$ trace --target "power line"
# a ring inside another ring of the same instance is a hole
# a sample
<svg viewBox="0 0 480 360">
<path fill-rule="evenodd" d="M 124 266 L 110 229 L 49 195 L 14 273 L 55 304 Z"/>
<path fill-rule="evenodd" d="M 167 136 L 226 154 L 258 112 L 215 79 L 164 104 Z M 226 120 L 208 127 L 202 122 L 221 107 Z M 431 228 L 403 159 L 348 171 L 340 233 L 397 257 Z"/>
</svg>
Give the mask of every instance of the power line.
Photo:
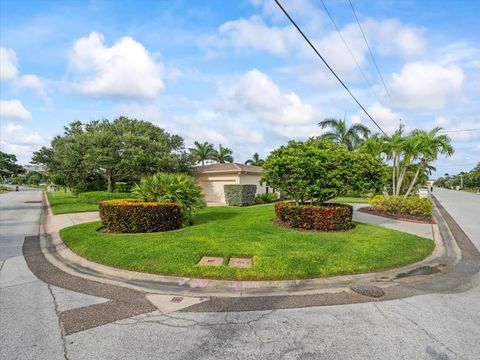
<svg viewBox="0 0 480 360">
<path fill-rule="evenodd" d="M 372 85 L 366 76 L 351 49 L 344 38 L 341 32 L 325 4 L 324 0 L 321 0 L 321 1 L 326 12 L 341 39 L 355 63 L 362 76 L 369 86 L 369 87 L 373 94 L 377 99 L 379 101 L 381 101 L 375 93 L 371 90 L 373 86 Z"/>
<path fill-rule="evenodd" d="M 387 136 L 386 132 L 381 128 L 378 124 L 361 104 L 349 89 L 344 83 L 330 66 L 325 59 L 324 59 L 316 48 L 302 31 L 296 23 L 291 17 L 288 13 L 279 2 L 279 0 L 274 0 L 279 7 L 290 21 L 295 27 L 302 36 L 307 42 L 317 55 L 332 73 L 363 111 L 369 118 L 378 128 L 383 134 Z"/>
<path fill-rule="evenodd" d="M 450 130 L 441 130 L 438 132 L 444 133 L 461 132 L 479 131 L 480 131 L 480 128 L 472 128 L 470 129 L 466 129 Z"/>
<path fill-rule="evenodd" d="M 380 77 L 382 83 L 389 98 L 391 99 L 390 93 L 389 92 L 387 88 L 383 77 L 380 71 L 377 63 L 375 59 L 372 51 L 369 45 L 364 32 L 361 26 L 351 0 L 348 0 L 349 2 L 354 15 L 359 28 L 362 34 L 364 40 L 366 44 L 376 69 Z"/>
</svg>

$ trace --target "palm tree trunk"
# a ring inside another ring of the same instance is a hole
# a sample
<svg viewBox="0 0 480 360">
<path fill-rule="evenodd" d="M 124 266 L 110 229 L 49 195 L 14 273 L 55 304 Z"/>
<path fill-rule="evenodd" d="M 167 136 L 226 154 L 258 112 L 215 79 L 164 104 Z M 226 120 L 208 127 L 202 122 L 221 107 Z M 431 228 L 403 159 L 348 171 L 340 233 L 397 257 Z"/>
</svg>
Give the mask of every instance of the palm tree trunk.
<svg viewBox="0 0 480 360">
<path fill-rule="evenodd" d="M 423 167 L 423 163 L 420 163 L 418 167 L 414 177 L 412 180 L 406 193 L 404 196 L 404 199 L 406 199 L 412 190 L 416 182 L 420 171 Z"/>
<path fill-rule="evenodd" d="M 401 171 L 400 176 L 397 182 L 397 196 L 400 196 L 401 188 L 406 172 L 408 166 L 406 164 L 403 169 Z"/>
<path fill-rule="evenodd" d="M 393 161 L 392 178 L 392 195 L 395 196 L 396 187 L 395 183 L 396 185 L 395 179 L 396 175 L 396 154 L 394 151 L 393 156 Z"/>
</svg>

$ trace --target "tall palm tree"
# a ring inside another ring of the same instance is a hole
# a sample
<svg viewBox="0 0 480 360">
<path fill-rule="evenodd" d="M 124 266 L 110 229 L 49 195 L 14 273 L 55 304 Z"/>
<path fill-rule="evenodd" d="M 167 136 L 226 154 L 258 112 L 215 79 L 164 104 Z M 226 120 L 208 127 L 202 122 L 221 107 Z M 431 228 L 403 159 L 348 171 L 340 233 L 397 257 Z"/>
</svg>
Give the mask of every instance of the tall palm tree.
<svg viewBox="0 0 480 360">
<path fill-rule="evenodd" d="M 368 138 L 370 131 L 365 125 L 359 124 L 355 124 L 349 127 L 347 125 L 345 119 L 327 118 L 317 124 L 323 129 L 327 128 L 331 128 L 331 131 L 328 132 L 321 135 L 322 138 L 330 139 L 335 142 L 341 144 L 345 145 L 349 151 L 355 150 L 358 145 L 364 140 Z"/>
<path fill-rule="evenodd" d="M 437 134 L 443 129 L 440 127 L 436 127 L 428 132 L 421 130 L 414 132 L 414 136 L 418 137 L 418 149 L 420 162 L 415 175 L 410 184 L 409 188 L 405 194 L 405 198 L 409 195 L 413 188 L 420 172 L 427 168 L 431 162 L 437 159 L 439 155 L 444 155 L 448 157 L 454 154 L 454 150 L 451 144 L 451 140 L 446 134 Z"/>
<path fill-rule="evenodd" d="M 196 140 L 194 143 L 195 148 L 189 148 L 190 153 L 194 156 L 195 159 L 203 165 L 205 164 L 205 160 L 211 160 L 215 154 L 215 150 L 213 144 L 207 143 L 209 142 L 200 143 Z"/>
<path fill-rule="evenodd" d="M 259 166 L 263 166 L 263 165 L 265 162 L 265 160 L 260 158 L 259 154 L 256 152 L 255 152 L 252 157 L 252 159 L 249 159 L 244 163 L 248 165 Z"/>
<path fill-rule="evenodd" d="M 212 158 L 218 162 L 219 163 L 232 163 L 234 160 L 232 156 L 233 152 L 230 148 L 223 147 L 220 143 L 219 145 L 219 149 L 214 151 Z"/>
</svg>

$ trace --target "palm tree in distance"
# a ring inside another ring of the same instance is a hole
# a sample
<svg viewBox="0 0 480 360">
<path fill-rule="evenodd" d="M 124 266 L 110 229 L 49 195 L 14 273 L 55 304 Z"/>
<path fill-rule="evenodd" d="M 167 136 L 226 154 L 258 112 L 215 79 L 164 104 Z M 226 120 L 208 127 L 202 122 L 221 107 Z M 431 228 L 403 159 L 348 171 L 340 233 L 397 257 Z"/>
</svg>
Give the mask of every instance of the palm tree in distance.
<svg viewBox="0 0 480 360">
<path fill-rule="evenodd" d="M 263 165 L 265 162 L 265 160 L 260 158 L 259 154 L 256 152 L 255 152 L 252 157 L 252 159 L 249 159 L 244 163 L 248 165 L 259 166 L 263 166 Z"/>
<path fill-rule="evenodd" d="M 213 144 L 207 143 L 209 142 L 200 143 L 196 140 L 194 143 L 195 148 L 189 148 L 190 153 L 193 155 L 196 161 L 201 162 L 202 166 L 205 164 L 205 160 L 211 160 L 215 154 L 215 150 Z"/>
<path fill-rule="evenodd" d="M 345 145 L 349 151 L 355 150 L 358 145 L 364 140 L 368 138 L 370 131 L 365 125 L 359 124 L 353 124 L 352 126 L 348 127 L 345 119 L 328 118 L 319 122 L 318 125 L 321 129 L 330 128 L 332 129 L 328 132 L 323 134 L 320 137 L 329 139 L 339 144 Z"/>
<path fill-rule="evenodd" d="M 220 144 L 219 145 L 219 149 L 214 151 L 212 158 L 218 162 L 219 163 L 232 163 L 234 160 L 232 156 L 233 152 L 230 148 L 224 147 Z"/>
</svg>

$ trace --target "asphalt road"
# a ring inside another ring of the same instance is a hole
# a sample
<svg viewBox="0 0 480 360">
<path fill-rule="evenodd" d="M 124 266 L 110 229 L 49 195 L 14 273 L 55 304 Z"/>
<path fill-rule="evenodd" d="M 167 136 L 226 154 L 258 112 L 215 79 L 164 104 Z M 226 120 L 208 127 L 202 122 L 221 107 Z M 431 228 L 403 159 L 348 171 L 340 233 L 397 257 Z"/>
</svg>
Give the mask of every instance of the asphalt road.
<svg viewBox="0 0 480 360">
<path fill-rule="evenodd" d="M 39 192 L 24 192 L 0 195 L 2 268 L 0 274 L 0 359 L 166 359 L 353 359 L 477 359 L 480 352 L 480 275 L 462 289 L 454 289 L 447 293 L 423 295 L 406 299 L 372 303 L 284 310 L 226 313 L 173 313 L 168 316 L 156 311 L 69 335 L 62 334 L 57 315 L 59 310 L 104 301 L 100 298 L 90 297 L 46 285 L 35 278 L 26 267 L 20 248 L 24 235 L 37 234 L 39 205 L 23 203 L 28 200 L 40 199 Z M 452 194 L 434 189 L 438 199 L 470 236 L 478 235 L 478 219 L 474 216 L 464 216 L 470 213 L 480 214 L 479 202 L 469 196 L 466 200 L 457 193 Z M 472 205 L 466 205 L 465 201 L 474 201 Z"/>
</svg>

